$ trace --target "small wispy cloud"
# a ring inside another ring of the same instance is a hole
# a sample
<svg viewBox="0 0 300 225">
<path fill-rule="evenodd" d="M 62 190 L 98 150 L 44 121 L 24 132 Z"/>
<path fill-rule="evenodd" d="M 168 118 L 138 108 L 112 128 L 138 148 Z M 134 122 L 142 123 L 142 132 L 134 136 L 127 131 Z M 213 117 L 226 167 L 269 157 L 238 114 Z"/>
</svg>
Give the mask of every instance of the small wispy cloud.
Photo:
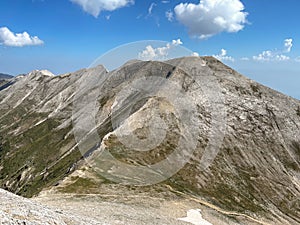
<svg viewBox="0 0 300 225">
<path fill-rule="evenodd" d="M 158 5 L 155 3 L 151 3 L 148 9 L 148 16 L 152 15 L 152 12 L 154 8 L 155 7 Z"/>
<path fill-rule="evenodd" d="M 174 19 L 174 13 L 170 10 L 169 10 L 165 12 L 165 15 L 168 20 L 168 21 L 172 22 Z"/>
<path fill-rule="evenodd" d="M 220 53 L 217 55 L 213 55 L 213 57 L 214 57 L 221 61 L 229 61 L 234 62 L 235 60 L 232 56 L 228 56 L 227 54 L 227 50 L 223 49 L 221 49 Z"/>
<path fill-rule="evenodd" d="M 18 47 L 29 46 L 40 45 L 44 44 L 44 42 L 36 36 L 30 36 L 27 32 L 19 33 L 14 33 L 11 31 L 6 27 L 1 27 L 0 30 L 0 44 L 7 46 Z"/>
<path fill-rule="evenodd" d="M 283 51 L 287 53 L 289 53 L 290 52 L 293 45 L 293 39 L 289 38 L 291 39 L 285 39 L 284 42 L 284 50 Z"/>
<path fill-rule="evenodd" d="M 249 61 L 251 59 L 247 57 L 242 57 L 241 60 L 244 61 Z"/>
<path fill-rule="evenodd" d="M 291 52 L 291 51 L 293 44 L 293 39 L 285 39 L 284 42 L 283 48 L 280 50 L 266 50 L 259 54 L 255 56 L 253 56 L 253 60 L 258 61 L 286 61 L 290 60 L 290 57 L 284 54 Z"/>
<path fill-rule="evenodd" d="M 146 47 L 143 51 L 138 54 L 138 58 L 142 60 L 161 60 L 166 59 L 169 53 L 169 52 L 172 48 L 183 44 L 183 42 L 179 39 L 175 40 L 171 40 L 173 41 L 171 43 L 167 43 L 166 46 L 155 48 L 154 47 L 150 45 L 146 46 Z"/>
<path fill-rule="evenodd" d="M 145 19 L 149 19 L 150 18 L 154 20 L 158 28 L 159 26 L 160 28 L 160 17 L 154 12 L 154 8 L 157 7 L 157 4 L 153 2 L 152 2 L 149 7 L 148 9 L 147 16 L 146 14 Z"/>
<path fill-rule="evenodd" d="M 176 40 L 172 40 L 172 45 L 176 46 L 181 45 L 184 43 L 180 40 L 182 39 L 178 39 Z"/>
</svg>

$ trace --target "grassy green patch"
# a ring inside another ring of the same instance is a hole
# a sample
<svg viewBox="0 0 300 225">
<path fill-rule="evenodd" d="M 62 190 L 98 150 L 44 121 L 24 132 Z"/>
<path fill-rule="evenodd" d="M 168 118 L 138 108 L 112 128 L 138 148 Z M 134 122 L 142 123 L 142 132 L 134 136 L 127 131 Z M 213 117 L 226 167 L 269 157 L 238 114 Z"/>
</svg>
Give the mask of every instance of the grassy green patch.
<svg viewBox="0 0 300 225">
<path fill-rule="evenodd" d="M 98 189 L 98 184 L 94 181 L 90 179 L 86 178 L 78 177 L 73 177 L 73 183 L 70 184 L 64 187 L 59 187 L 58 191 L 65 193 L 71 193 L 82 194 L 93 193 L 93 190 Z"/>
<path fill-rule="evenodd" d="M 0 164 L 3 168 L 0 175 L 0 187 L 19 194 L 23 196 L 30 197 L 38 193 L 45 187 L 55 184 L 60 180 L 67 175 L 69 168 L 82 157 L 79 151 L 75 150 L 65 157 L 62 156 L 60 149 L 67 144 L 75 142 L 73 136 L 65 137 L 71 129 L 71 125 L 63 129 L 57 130 L 56 128 L 61 124 L 61 120 L 49 118 L 42 123 L 36 126 L 32 126 L 32 121 L 36 120 L 40 121 L 45 115 L 31 113 L 33 114 L 24 115 L 22 120 L 16 122 L 14 126 L 8 129 L 13 129 L 17 127 L 25 128 L 27 124 L 31 124 L 31 127 L 15 135 L 7 135 L 7 130 L 0 130 L 0 137 L 2 137 L 0 141 Z M 27 168 L 31 168 L 30 172 L 25 179 L 20 180 L 22 174 Z M 12 116 L 6 117 L 0 121 L 1 124 L 10 122 Z M 16 114 L 14 115 L 17 117 L 20 115 Z M 8 181 L 9 185 L 5 185 Z"/>
</svg>

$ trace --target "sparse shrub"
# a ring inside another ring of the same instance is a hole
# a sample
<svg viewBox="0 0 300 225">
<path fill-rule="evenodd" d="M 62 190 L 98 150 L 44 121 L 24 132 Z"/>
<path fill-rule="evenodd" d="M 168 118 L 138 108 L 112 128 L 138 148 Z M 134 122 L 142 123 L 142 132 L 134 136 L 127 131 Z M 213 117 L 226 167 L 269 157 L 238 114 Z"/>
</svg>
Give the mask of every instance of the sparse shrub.
<svg viewBox="0 0 300 225">
<path fill-rule="evenodd" d="M 251 84 L 250 86 L 253 92 L 259 92 L 259 87 L 257 85 Z"/>
<path fill-rule="evenodd" d="M 296 110 L 297 115 L 300 116 L 300 106 L 298 106 L 298 108 Z"/>
</svg>

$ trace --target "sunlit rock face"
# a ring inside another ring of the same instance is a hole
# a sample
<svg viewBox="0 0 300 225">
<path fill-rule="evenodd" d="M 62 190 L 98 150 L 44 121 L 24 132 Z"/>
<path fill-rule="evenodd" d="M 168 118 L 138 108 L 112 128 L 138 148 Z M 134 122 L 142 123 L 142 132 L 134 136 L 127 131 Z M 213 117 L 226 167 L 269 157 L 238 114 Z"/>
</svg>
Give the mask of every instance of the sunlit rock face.
<svg viewBox="0 0 300 225">
<path fill-rule="evenodd" d="M 101 66 L 55 77 L 49 71 L 34 71 L 27 75 L 14 78 L 0 89 L 0 183 L 2 188 L 24 196 L 32 196 L 41 193 L 79 193 L 84 194 L 89 193 L 118 196 L 128 192 L 134 195 L 157 196 L 167 202 L 173 199 L 197 199 L 207 203 L 207 206 L 239 221 L 245 220 L 254 224 L 261 222 L 272 224 L 300 224 L 300 101 L 284 95 L 257 83 L 241 75 L 212 57 L 188 57 L 162 62 L 132 61 L 116 70 L 109 72 Z M 190 205 L 179 218 L 183 218 L 188 210 L 200 207 Z M 139 204 L 138 199 L 130 201 Z"/>
</svg>

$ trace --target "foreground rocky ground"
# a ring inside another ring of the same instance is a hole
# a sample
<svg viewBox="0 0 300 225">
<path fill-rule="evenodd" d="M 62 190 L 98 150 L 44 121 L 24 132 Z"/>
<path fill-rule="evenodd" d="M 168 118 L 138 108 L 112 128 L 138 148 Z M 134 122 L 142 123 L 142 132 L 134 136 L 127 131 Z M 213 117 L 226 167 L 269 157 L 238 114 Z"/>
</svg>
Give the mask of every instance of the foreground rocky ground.
<svg viewBox="0 0 300 225">
<path fill-rule="evenodd" d="M 96 222 L 95 220 L 91 220 L 90 218 L 73 214 L 67 212 L 63 212 L 61 209 L 48 207 L 39 203 L 35 201 L 24 198 L 13 194 L 3 190 L 0 190 L 0 224 L 15 225 L 43 225 L 41 224 L 50 225 L 54 225 L 79 224 L 85 225 L 92 224 L 106 224 L 104 223 Z"/>
<path fill-rule="evenodd" d="M 120 225 L 186 225 L 190 224 L 199 225 L 215 225 L 262 224 L 270 224 L 243 215 L 233 214 L 229 217 L 225 212 L 221 212 L 209 205 L 202 204 L 198 201 L 177 196 L 169 196 L 168 200 L 158 197 L 153 197 L 142 194 L 121 196 L 112 194 L 108 195 L 90 194 L 81 195 L 71 194 L 55 194 L 45 193 L 33 199 L 27 199 L 0 189 L 0 224 L 19 225 Z"/>
</svg>

